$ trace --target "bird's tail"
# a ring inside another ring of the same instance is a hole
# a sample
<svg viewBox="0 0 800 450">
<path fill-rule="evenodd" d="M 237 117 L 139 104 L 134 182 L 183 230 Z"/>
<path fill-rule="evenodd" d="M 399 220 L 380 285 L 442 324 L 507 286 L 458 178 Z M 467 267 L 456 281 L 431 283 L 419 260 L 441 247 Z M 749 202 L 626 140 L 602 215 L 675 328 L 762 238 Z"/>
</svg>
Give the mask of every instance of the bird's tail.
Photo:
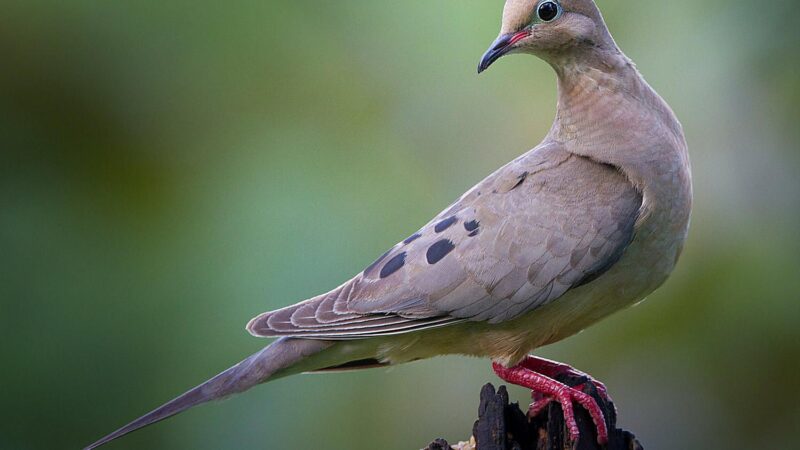
<svg viewBox="0 0 800 450">
<path fill-rule="evenodd" d="M 333 353 L 326 357 L 311 357 L 334 345 L 329 341 L 306 340 L 281 338 L 248 358 L 203 383 L 88 446 L 85 450 L 91 450 L 129 433 L 172 416 L 197 405 L 213 400 L 220 399 L 236 393 L 242 392 L 260 383 L 296 373 L 315 370 L 338 364 L 337 360 L 343 356 Z"/>
</svg>

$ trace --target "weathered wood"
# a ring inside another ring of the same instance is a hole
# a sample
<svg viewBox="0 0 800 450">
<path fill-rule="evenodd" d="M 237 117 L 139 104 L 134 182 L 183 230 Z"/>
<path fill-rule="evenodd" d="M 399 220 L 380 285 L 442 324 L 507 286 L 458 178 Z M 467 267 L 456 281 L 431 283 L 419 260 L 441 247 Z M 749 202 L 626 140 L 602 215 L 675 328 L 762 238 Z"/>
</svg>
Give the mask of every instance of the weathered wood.
<svg viewBox="0 0 800 450">
<path fill-rule="evenodd" d="M 583 383 L 586 379 L 566 378 L 558 380 L 571 386 L 584 384 L 584 391 L 596 399 L 605 416 L 609 433 L 609 443 L 602 447 L 596 442 L 596 430 L 589 414 L 579 404 L 574 404 L 575 416 L 581 435 L 579 442 L 571 442 L 560 404 L 553 402 L 535 418 L 529 419 L 516 403 L 509 404 L 508 394 L 505 385 L 496 390 L 492 384 L 487 384 L 481 389 L 478 419 L 474 424 L 471 443 L 462 443 L 452 448 L 444 439 L 439 439 L 430 444 L 426 450 L 597 450 L 644 450 L 632 433 L 616 428 L 616 411 L 613 403 L 602 398 L 591 383 Z"/>
<path fill-rule="evenodd" d="M 425 450 L 451 450 L 452 448 L 446 440 L 442 439 L 437 439 L 431 443 Z"/>
</svg>

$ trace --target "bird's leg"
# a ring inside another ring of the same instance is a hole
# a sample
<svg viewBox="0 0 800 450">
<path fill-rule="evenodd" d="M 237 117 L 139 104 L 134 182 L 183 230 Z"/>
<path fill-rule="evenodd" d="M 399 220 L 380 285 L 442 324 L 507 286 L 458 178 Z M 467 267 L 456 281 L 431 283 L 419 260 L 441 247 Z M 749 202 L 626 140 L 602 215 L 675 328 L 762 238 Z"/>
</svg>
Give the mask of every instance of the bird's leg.
<svg viewBox="0 0 800 450">
<path fill-rule="evenodd" d="M 608 394 L 607 389 L 603 383 L 595 379 L 589 375 L 574 368 L 566 364 L 530 355 L 529 355 L 519 364 L 526 368 L 548 377 L 565 383 L 575 388 L 583 391 L 586 383 L 591 383 L 595 388 L 602 399 L 611 404 L 613 404 Z"/>
<path fill-rule="evenodd" d="M 552 396 L 544 394 L 538 391 L 532 390 L 531 394 L 532 402 L 529 406 L 528 413 L 528 417 L 533 418 L 539 415 L 549 404 L 551 402 L 555 400 Z"/>
<path fill-rule="evenodd" d="M 506 382 L 525 387 L 537 393 L 533 395 L 534 403 L 531 407 L 541 411 L 543 401 L 546 406 L 551 399 L 558 401 L 562 406 L 564 419 L 570 432 L 570 438 L 577 443 L 580 433 L 574 416 L 573 405 L 573 400 L 583 407 L 591 416 L 597 430 L 597 442 L 602 445 L 608 442 L 608 434 L 604 414 L 595 400 L 589 395 L 580 390 L 576 389 L 530 369 L 521 364 L 510 368 L 505 367 L 498 363 L 492 363 L 493 369 L 498 376 Z"/>
<path fill-rule="evenodd" d="M 599 395 L 607 404 L 616 409 L 616 408 L 610 397 L 604 384 L 589 375 L 570 366 L 570 365 L 538 357 L 529 354 L 520 364 L 524 367 L 535 372 L 564 383 L 576 389 L 586 392 L 585 388 L 587 383 L 591 383 L 594 387 Z M 529 417 L 536 417 L 547 407 L 550 402 L 556 400 L 551 396 L 536 391 L 532 391 L 532 402 L 527 413 Z"/>
</svg>

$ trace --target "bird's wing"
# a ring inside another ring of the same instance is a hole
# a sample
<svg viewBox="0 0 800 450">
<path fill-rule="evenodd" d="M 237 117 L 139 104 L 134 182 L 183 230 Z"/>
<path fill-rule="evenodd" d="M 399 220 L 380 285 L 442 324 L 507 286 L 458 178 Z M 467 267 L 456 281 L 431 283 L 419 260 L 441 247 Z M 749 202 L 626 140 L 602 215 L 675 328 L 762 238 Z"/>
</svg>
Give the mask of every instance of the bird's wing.
<svg viewBox="0 0 800 450">
<path fill-rule="evenodd" d="M 361 273 L 332 291 L 288 307 L 259 315 L 248 324 L 248 330 L 256 336 L 289 336 L 323 339 L 351 339 L 394 334 L 447 325 L 467 320 L 497 323 L 512 319 L 558 298 L 568 290 L 590 282 L 617 262 L 633 238 L 636 219 L 642 203 L 641 195 L 623 174 L 614 167 L 568 153 L 555 144 L 549 144 L 525 154 L 486 178 L 416 233 L 393 247 Z"/>
</svg>

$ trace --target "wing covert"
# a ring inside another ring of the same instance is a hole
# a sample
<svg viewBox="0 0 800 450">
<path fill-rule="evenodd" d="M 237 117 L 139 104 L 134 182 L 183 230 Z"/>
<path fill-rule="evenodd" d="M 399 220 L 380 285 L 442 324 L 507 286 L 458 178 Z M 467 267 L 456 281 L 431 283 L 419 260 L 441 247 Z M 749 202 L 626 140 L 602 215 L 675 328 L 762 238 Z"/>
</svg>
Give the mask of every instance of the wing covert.
<svg viewBox="0 0 800 450">
<path fill-rule="evenodd" d="M 282 309 L 262 314 L 248 323 L 248 331 L 259 336 L 291 336 L 324 339 L 351 339 L 400 333 L 442 326 L 468 320 L 498 323 L 518 317 L 558 298 L 568 290 L 590 282 L 609 268 L 620 258 L 633 238 L 636 219 L 642 203 L 642 196 L 616 168 L 565 152 L 558 145 L 552 144 L 527 153 L 486 178 L 417 232 L 396 245 L 358 275 L 330 292 Z"/>
</svg>

